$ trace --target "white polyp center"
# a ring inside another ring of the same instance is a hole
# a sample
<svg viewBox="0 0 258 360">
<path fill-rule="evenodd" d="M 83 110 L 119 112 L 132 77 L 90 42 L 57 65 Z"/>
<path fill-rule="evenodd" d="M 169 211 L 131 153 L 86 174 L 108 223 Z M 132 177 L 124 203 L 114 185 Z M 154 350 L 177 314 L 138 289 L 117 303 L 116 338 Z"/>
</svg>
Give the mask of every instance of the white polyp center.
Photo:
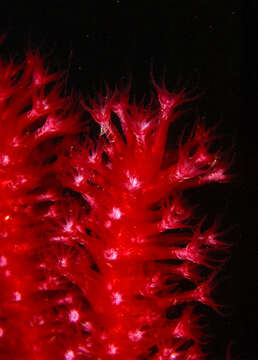
<svg viewBox="0 0 258 360">
<path fill-rule="evenodd" d="M 165 359 L 172 360 L 176 359 L 178 354 L 174 352 L 174 350 L 170 348 L 169 350 L 169 348 L 165 348 L 163 351 L 163 355 L 167 358 Z"/>
<path fill-rule="evenodd" d="M 43 80 L 44 80 L 43 76 L 38 72 L 37 73 L 35 72 L 33 76 L 34 83 L 37 85 L 41 85 L 43 84 Z"/>
<path fill-rule="evenodd" d="M 114 344 L 110 344 L 108 347 L 108 354 L 113 355 L 117 353 L 117 348 Z"/>
<path fill-rule="evenodd" d="M 71 295 L 66 295 L 68 296 L 61 298 L 62 299 L 58 300 L 58 304 L 71 304 L 73 303 L 73 299 Z"/>
<path fill-rule="evenodd" d="M 85 322 L 83 323 L 82 324 L 82 325 L 85 331 L 90 332 L 93 330 L 93 327 L 91 323 L 89 322 Z"/>
<path fill-rule="evenodd" d="M 5 267 L 7 264 L 7 260 L 5 256 L 0 256 L 0 267 Z"/>
<path fill-rule="evenodd" d="M 12 139 L 12 143 L 13 147 L 18 147 L 20 145 L 20 141 L 18 137 L 17 136 Z"/>
<path fill-rule="evenodd" d="M 46 110 L 50 109 L 49 108 L 49 105 L 48 105 L 46 100 L 44 100 L 46 99 L 42 100 L 43 109 Z"/>
<path fill-rule="evenodd" d="M 9 164 L 10 160 L 9 156 L 4 154 L 0 157 L 0 164 L 4 166 Z"/>
<path fill-rule="evenodd" d="M 97 153 L 95 153 L 97 152 L 93 153 L 88 157 L 88 161 L 91 163 L 95 163 L 96 161 Z"/>
<path fill-rule="evenodd" d="M 70 220 L 68 221 L 67 222 L 64 226 L 63 228 L 65 232 L 71 232 L 72 226 L 73 226 L 73 222 Z"/>
<path fill-rule="evenodd" d="M 214 245 L 216 245 L 216 239 L 214 235 L 215 234 L 210 234 L 207 239 L 209 244 Z"/>
<path fill-rule="evenodd" d="M 171 359 L 176 359 L 177 355 L 176 353 L 172 353 L 170 356 L 170 359 L 173 360 Z"/>
<path fill-rule="evenodd" d="M 12 273 L 8 270 L 7 269 L 4 273 L 5 277 L 9 277 L 11 274 Z"/>
<path fill-rule="evenodd" d="M 138 329 L 139 330 L 131 331 L 130 332 L 129 331 L 128 336 L 131 341 L 135 342 L 139 341 L 142 337 L 143 336 L 143 332 L 142 331 Z"/>
<path fill-rule="evenodd" d="M 140 187 L 140 182 L 137 177 L 131 175 L 129 171 L 128 172 L 127 170 L 126 175 L 128 179 L 128 182 L 127 187 L 130 189 L 136 189 Z"/>
<path fill-rule="evenodd" d="M 137 237 L 132 237 L 131 240 L 132 243 L 142 244 L 146 241 L 145 238 L 139 235 L 135 236 Z"/>
<path fill-rule="evenodd" d="M 71 310 L 69 314 L 69 318 L 70 322 L 77 322 L 79 319 L 79 314 L 77 310 Z"/>
<path fill-rule="evenodd" d="M 121 210 L 119 208 L 113 207 L 111 213 L 109 215 L 110 217 L 116 220 L 120 219 L 122 215 Z"/>
<path fill-rule="evenodd" d="M 60 259 L 60 264 L 62 267 L 66 267 L 67 265 L 67 259 L 63 257 L 63 258 Z"/>
<path fill-rule="evenodd" d="M 79 186 L 83 180 L 85 178 L 81 175 L 78 175 L 74 177 L 74 181 L 77 186 Z"/>
<path fill-rule="evenodd" d="M 14 301 L 15 301 L 19 302 L 21 299 L 21 293 L 17 291 L 15 291 L 13 295 L 14 299 Z"/>
<path fill-rule="evenodd" d="M 112 249 L 108 249 L 104 251 L 104 257 L 108 260 L 116 260 L 118 255 L 118 253 L 115 249 L 111 248 Z"/>
<path fill-rule="evenodd" d="M 129 179 L 130 183 L 133 188 L 139 187 L 139 182 L 137 178 L 135 177 L 130 177 Z"/>
<path fill-rule="evenodd" d="M 117 305 L 119 305 L 122 301 L 122 295 L 117 292 L 113 293 L 112 294 L 112 304 Z"/>
<path fill-rule="evenodd" d="M 72 350 L 68 350 L 65 354 L 65 360 L 73 360 L 75 358 L 75 354 L 74 353 Z"/>
</svg>

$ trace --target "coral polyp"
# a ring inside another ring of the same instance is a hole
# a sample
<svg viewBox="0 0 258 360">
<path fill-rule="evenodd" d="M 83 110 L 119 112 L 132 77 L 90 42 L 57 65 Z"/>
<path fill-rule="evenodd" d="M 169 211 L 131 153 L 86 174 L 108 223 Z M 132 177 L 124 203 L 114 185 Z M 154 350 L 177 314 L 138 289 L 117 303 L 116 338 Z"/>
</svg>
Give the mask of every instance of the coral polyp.
<svg viewBox="0 0 258 360">
<path fill-rule="evenodd" d="M 201 315 L 196 309 L 198 304 L 212 307 L 216 312 L 221 310 L 211 296 L 218 272 L 224 264 L 229 247 L 223 240 L 223 233 L 219 232 L 216 220 L 211 227 L 203 227 L 203 219 L 197 220 L 193 205 L 187 203 L 186 190 L 214 182 L 223 183 L 229 180 L 230 161 L 222 152 L 211 150 L 216 134 L 199 121 L 190 135 L 173 146 L 168 146 L 168 131 L 173 131 L 173 123 L 180 120 L 184 103 L 192 100 L 184 91 L 170 92 L 163 86 L 154 85 L 157 95 L 148 105 L 138 105 L 130 100 L 129 90 L 118 90 L 102 95 L 76 106 L 73 98 L 63 98 L 60 75 L 50 75 L 37 54 L 29 53 L 23 66 L 0 61 L 0 194 L 1 198 L 0 213 L 1 228 L 0 233 L 0 359 L 63 360 L 131 360 L 136 359 L 171 360 L 196 360 L 207 359 L 203 346 L 205 331 L 200 321 Z M 98 130 L 92 131 L 94 121 L 98 126 Z"/>
</svg>

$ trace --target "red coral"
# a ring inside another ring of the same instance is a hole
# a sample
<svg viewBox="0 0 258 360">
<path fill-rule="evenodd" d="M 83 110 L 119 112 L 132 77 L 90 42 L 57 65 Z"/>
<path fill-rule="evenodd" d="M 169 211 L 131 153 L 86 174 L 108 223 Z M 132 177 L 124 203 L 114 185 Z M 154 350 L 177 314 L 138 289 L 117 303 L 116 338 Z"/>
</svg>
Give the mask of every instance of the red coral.
<svg viewBox="0 0 258 360">
<path fill-rule="evenodd" d="M 81 111 L 75 112 L 72 98 L 62 98 L 60 84 L 55 85 L 60 75 L 49 75 L 38 55 L 29 53 L 23 66 L 0 62 L 0 192 L 1 196 L 0 269 L 1 294 L 0 299 L 0 359 L 66 360 L 81 359 L 104 360 L 109 359 L 198 360 L 206 358 L 201 347 L 206 336 L 199 322 L 200 316 L 196 311 L 196 304 L 201 303 L 219 309 L 210 296 L 213 289 L 215 275 L 224 263 L 213 254 L 228 251 L 228 246 L 222 241 L 215 222 L 211 228 L 203 230 L 203 222 L 194 222 L 194 211 L 184 198 L 184 190 L 212 182 L 226 182 L 229 178 L 227 171 L 230 165 L 219 152 L 210 151 L 215 135 L 199 122 L 189 138 L 167 153 L 166 144 L 169 125 L 183 112 L 178 107 L 190 100 L 184 92 L 172 93 L 154 83 L 158 96 L 158 104 L 154 99 L 148 107 L 130 104 L 128 91 L 107 92 L 107 96 L 101 95 L 84 107 L 100 126 L 98 136 L 90 131 Z"/>
</svg>

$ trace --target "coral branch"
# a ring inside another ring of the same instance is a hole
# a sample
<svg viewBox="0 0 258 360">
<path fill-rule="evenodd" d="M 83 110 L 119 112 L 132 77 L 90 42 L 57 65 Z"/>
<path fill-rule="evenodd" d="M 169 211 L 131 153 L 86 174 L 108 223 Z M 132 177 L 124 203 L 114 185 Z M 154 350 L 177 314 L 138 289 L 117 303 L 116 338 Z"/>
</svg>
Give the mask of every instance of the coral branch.
<svg viewBox="0 0 258 360">
<path fill-rule="evenodd" d="M 190 100 L 184 92 L 172 93 L 154 83 L 158 100 L 153 99 L 147 108 L 129 102 L 129 91 L 109 90 L 83 106 L 87 113 L 99 126 L 98 134 L 91 133 L 82 118 L 82 111 L 74 111 L 74 99 L 61 97 L 60 75 L 50 75 L 37 54 L 29 53 L 24 64 L 18 66 L 13 63 L 0 62 L 0 194 L 1 198 L 0 217 L 1 224 L 0 237 L 0 349 L 1 359 L 63 360 L 108 359 L 198 360 L 206 358 L 202 345 L 206 338 L 200 323 L 200 316 L 196 311 L 196 304 L 200 303 L 219 311 L 219 307 L 211 297 L 217 272 L 223 264 L 230 247 L 222 241 L 223 233 L 218 233 L 216 221 L 210 228 L 204 228 L 203 221 L 196 221 L 193 207 L 187 204 L 183 190 L 214 182 L 224 182 L 230 179 L 228 172 L 230 165 L 221 151 L 212 152 L 210 148 L 216 136 L 199 122 L 188 139 L 170 151 L 171 157 L 167 156 L 166 145 L 169 127 L 182 113 L 181 105 Z"/>
</svg>

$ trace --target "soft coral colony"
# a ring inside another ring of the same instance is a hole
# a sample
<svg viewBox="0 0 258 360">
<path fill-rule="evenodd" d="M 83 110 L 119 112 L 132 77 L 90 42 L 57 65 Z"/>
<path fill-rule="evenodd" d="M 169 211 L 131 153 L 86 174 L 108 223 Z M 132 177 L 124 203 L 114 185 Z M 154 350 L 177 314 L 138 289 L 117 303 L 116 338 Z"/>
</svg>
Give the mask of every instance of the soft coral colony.
<svg viewBox="0 0 258 360">
<path fill-rule="evenodd" d="M 172 93 L 154 83 L 158 97 L 148 106 L 139 106 L 129 101 L 129 92 L 117 90 L 104 96 L 100 95 L 77 111 L 73 99 L 61 96 L 60 76 L 49 74 L 38 54 L 28 53 L 24 65 L 17 65 L 12 62 L 0 61 L 0 222 L 0 349 L 1 359 L 54 360 L 117 360 L 149 359 L 158 360 L 206 360 L 202 345 L 205 339 L 205 332 L 200 323 L 200 315 L 196 310 L 196 304 L 201 303 L 218 310 L 218 306 L 211 298 L 216 273 L 223 263 L 214 255 L 214 251 L 226 253 L 229 246 L 222 240 L 215 224 L 203 230 L 201 221 L 195 223 L 193 208 L 185 202 L 184 190 L 214 182 L 228 182 L 229 162 L 218 153 L 210 150 L 215 136 L 199 122 L 190 136 L 167 153 L 166 148 L 168 128 L 181 113 L 179 106 L 189 100 L 184 92 Z M 98 135 L 91 134 L 92 120 L 85 120 L 85 114 L 99 125 Z"/>
</svg>

